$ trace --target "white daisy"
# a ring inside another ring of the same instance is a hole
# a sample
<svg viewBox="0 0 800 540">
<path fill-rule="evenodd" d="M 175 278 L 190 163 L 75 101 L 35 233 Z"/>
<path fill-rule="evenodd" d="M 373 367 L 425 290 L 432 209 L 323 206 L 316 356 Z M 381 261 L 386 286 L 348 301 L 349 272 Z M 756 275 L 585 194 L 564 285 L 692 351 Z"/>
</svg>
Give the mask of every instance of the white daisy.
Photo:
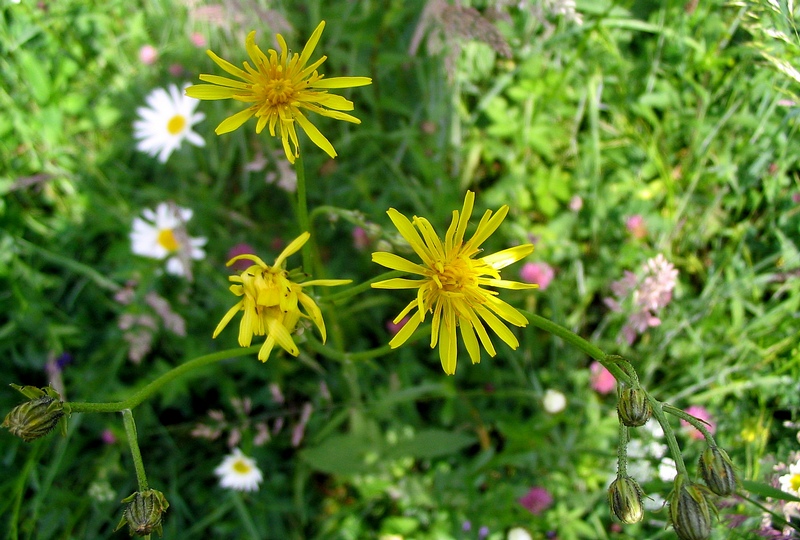
<svg viewBox="0 0 800 540">
<path fill-rule="evenodd" d="M 236 447 L 231 454 L 225 457 L 223 461 L 213 472 L 220 477 L 220 487 L 241 491 L 256 491 L 263 480 L 263 475 L 253 459 L 246 456 Z"/>
<path fill-rule="evenodd" d="M 136 110 L 140 118 L 134 123 L 134 137 L 138 140 L 137 149 L 152 156 L 158 156 L 159 161 L 165 163 L 173 151 L 179 148 L 184 139 L 197 146 L 205 146 L 205 140 L 192 130 L 192 126 L 205 118 L 204 114 L 194 112 L 200 101 L 187 97 L 174 84 L 169 86 L 168 91 L 162 88 L 155 89 L 146 97 L 147 107 L 141 107 Z"/>
<path fill-rule="evenodd" d="M 778 478 L 778 480 L 782 491 L 792 494 L 796 496 L 800 495 L 800 459 L 798 462 L 789 465 L 789 473 Z"/>
<path fill-rule="evenodd" d="M 543 402 L 543 406 L 546 412 L 553 414 L 557 414 L 565 409 L 567 402 L 564 394 L 556 390 L 549 389 L 544 393 Z"/>
<path fill-rule="evenodd" d="M 194 238 L 188 236 L 185 229 L 185 224 L 192 216 L 192 210 L 179 207 L 173 204 L 160 203 L 155 210 L 145 209 L 142 213 L 144 219 L 137 217 L 133 219 L 133 229 L 130 236 L 133 254 L 161 260 L 167 259 L 166 272 L 175 275 L 191 277 L 190 260 L 202 260 L 206 255 L 202 248 L 208 240 L 202 237 Z"/>
</svg>

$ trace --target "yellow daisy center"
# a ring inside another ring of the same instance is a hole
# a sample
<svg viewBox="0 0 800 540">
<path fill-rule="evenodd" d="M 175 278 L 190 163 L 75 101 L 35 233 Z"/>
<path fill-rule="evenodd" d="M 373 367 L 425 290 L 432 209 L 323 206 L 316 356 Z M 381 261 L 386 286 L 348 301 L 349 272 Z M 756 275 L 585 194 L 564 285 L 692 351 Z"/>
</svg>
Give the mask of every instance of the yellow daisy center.
<svg viewBox="0 0 800 540">
<path fill-rule="evenodd" d="M 167 131 L 172 135 L 177 135 L 183 131 L 187 123 L 185 117 L 182 115 L 175 115 L 168 121 L 167 126 Z"/>
<path fill-rule="evenodd" d="M 442 292 L 457 293 L 462 293 L 465 288 L 476 286 L 475 273 L 469 260 L 461 257 L 456 257 L 453 259 L 445 262 L 437 261 L 430 276 Z"/>
<path fill-rule="evenodd" d="M 157 240 L 158 244 L 170 252 L 177 251 L 180 245 L 176 238 L 172 229 L 161 229 L 158 234 Z"/>
<path fill-rule="evenodd" d="M 790 479 L 790 488 L 795 492 L 800 492 L 800 474 L 794 474 Z"/>
<path fill-rule="evenodd" d="M 253 470 L 251 466 L 242 460 L 236 460 L 233 464 L 232 469 L 237 473 L 242 475 L 247 474 Z"/>
</svg>

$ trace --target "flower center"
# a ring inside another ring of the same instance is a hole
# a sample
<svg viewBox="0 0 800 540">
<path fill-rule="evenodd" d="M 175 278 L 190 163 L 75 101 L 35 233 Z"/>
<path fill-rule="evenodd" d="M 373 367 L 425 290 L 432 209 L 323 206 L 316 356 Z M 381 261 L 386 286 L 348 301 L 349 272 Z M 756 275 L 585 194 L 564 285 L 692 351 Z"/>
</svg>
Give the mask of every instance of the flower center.
<svg viewBox="0 0 800 540">
<path fill-rule="evenodd" d="M 275 78 L 267 81 L 265 85 L 265 98 L 271 105 L 283 105 L 289 103 L 293 95 L 293 89 L 290 80 L 283 78 Z"/>
<path fill-rule="evenodd" d="M 161 229 L 158 234 L 157 240 L 158 244 L 170 252 L 176 251 L 180 246 L 180 245 L 175 236 L 172 229 Z"/>
<path fill-rule="evenodd" d="M 457 257 L 452 260 L 444 262 L 436 262 L 434 272 L 431 277 L 443 291 L 458 293 L 471 286 L 475 286 L 475 273 L 471 267 L 468 260 L 461 257 Z"/>
<path fill-rule="evenodd" d="M 243 475 L 248 473 L 253 469 L 247 463 L 242 460 L 236 460 L 233 464 L 232 469 L 237 473 Z"/>
<path fill-rule="evenodd" d="M 177 135 L 181 133 L 184 129 L 187 123 L 185 117 L 181 115 L 175 115 L 168 121 L 167 126 L 167 130 L 170 135 Z"/>
<path fill-rule="evenodd" d="M 790 479 L 790 485 L 791 489 L 795 492 L 800 492 L 800 473 L 796 474 L 794 474 Z"/>
</svg>

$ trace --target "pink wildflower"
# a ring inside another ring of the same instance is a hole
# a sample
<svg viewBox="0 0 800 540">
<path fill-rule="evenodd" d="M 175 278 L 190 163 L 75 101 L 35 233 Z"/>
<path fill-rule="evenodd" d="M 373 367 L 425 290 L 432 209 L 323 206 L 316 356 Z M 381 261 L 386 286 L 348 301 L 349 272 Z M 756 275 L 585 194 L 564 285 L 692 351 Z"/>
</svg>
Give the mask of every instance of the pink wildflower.
<svg viewBox="0 0 800 540">
<path fill-rule="evenodd" d="M 255 249 L 247 243 L 239 243 L 230 248 L 225 259 L 228 260 L 240 255 L 251 254 L 255 254 Z M 230 268 L 235 271 L 241 271 L 245 270 L 252 265 L 252 261 L 242 260 L 237 260 L 232 264 Z"/>
<path fill-rule="evenodd" d="M 641 239 L 645 238 L 647 235 L 647 229 L 644 220 L 643 216 L 639 214 L 635 214 L 627 218 L 625 224 L 626 227 L 629 232 L 634 238 Z"/>
<path fill-rule="evenodd" d="M 608 394 L 615 390 L 616 386 L 616 380 L 612 374 L 601 364 L 596 361 L 590 365 L 591 375 L 591 387 L 597 392 L 601 394 Z"/>
<path fill-rule="evenodd" d="M 352 233 L 354 247 L 360 251 L 368 248 L 370 244 L 370 240 L 366 230 L 364 228 L 356 226 L 353 230 Z"/>
<path fill-rule="evenodd" d="M 158 52 L 156 48 L 148 44 L 141 47 L 139 51 L 139 59 L 143 64 L 147 65 L 151 65 L 155 63 L 158 57 Z"/>
<path fill-rule="evenodd" d="M 199 32 L 195 32 L 191 34 L 190 39 L 193 45 L 199 48 L 205 48 L 207 44 L 207 40 L 203 34 Z"/>
<path fill-rule="evenodd" d="M 707 409 L 701 406 L 693 405 L 685 409 L 685 412 L 703 421 L 704 423 L 704 427 L 713 435 L 716 429 L 716 423 L 712 421 L 711 415 Z M 681 420 L 681 425 L 687 430 L 687 434 L 691 439 L 700 440 L 704 439 L 702 433 L 684 420 Z"/>
<path fill-rule="evenodd" d="M 409 318 L 408 316 L 404 317 L 396 324 L 391 320 L 386 321 L 386 328 L 389 333 L 392 336 L 396 335 L 399 330 L 408 322 Z"/>
<path fill-rule="evenodd" d="M 581 210 L 583 206 L 583 201 L 581 197 L 576 195 L 571 198 L 568 206 L 571 211 L 576 212 Z"/>
<path fill-rule="evenodd" d="M 520 277 L 523 282 L 535 284 L 539 284 L 539 290 L 542 291 L 546 290 L 554 276 L 554 269 L 545 263 L 535 263 L 529 262 L 524 264 L 520 271 Z"/>
<path fill-rule="evenodd" d="M 101 435 L 101 439 L 105 444 L 110 445 L 114 444 L 117 440 L 113 432 L 109 429 L 104 429 Z"/>
<path fill-rule="evenodd" d="M 522 506 L 534 515 L 539 515 L 552 505 L 553 501 L 552 495 L 543 487 L 534 486 L 522 497 L 518 501 Z"/>
</svg>

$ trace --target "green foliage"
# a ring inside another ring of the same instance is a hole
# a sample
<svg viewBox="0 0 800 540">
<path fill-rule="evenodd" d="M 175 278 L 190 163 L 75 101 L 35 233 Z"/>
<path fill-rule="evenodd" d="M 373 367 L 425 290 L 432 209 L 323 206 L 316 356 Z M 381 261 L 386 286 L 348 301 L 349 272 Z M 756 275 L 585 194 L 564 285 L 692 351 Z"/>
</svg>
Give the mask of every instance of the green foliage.
<svg viewBox="0 0 800 540">
<path fill-rule="evenodd" d="M 756 501 L 782 498 L 767 488 L 796 459 L 800 366 L 800 165 L 797 158 L 800 39 L 786 1 L 576 2 L 583 24 L 547 10 L 554 2 L 466 1 L 513 51 L 507 59 L 480 22 L 466 29 L 433 14 L 436 2 L 246 1 L 197 6 L 167 0 L 22 2 L 0 6 L 0 356 L 4 370 L 0 408 L 5 413 L 21 402 L 8 384 L 61 386 L 64 401 L 118 402 L 190 359 L 237 346 L 238 315 L 217 339 L 210 338 L 221 317 L 238 300 L 227 289 L 229 249 L 244 242 L 269 264 L 298 233 L 296 194 L 281 189 L 281 142 L 249 124 L 218 137 L 213 128 L 240 108 L 239 103 L 203 101 L 198 108 L 207 117 L 194 128 L 207 143 L 202 149 L 185 143 L 164 164 L 136 150 L 132 124 L 152 89 L 198 82 L 198 73 L 219 73 L 204 48 L 236 63 L 245 58 L 244 35 L 254 28 L 264 50 L 280 32 L 296 52 L 321 18 L 328 22 L 316 54 L 328 57 L 321 69 L 327 76 L 370 76 L 374 84 L 340 92 L 354 103 L 360 126 L 308 114 L 340 154 L 332 161 L 302 136 L 312 224 L 313 277 L 365 282 L 381 273 L 369 255 L 386 247 L 412 258 L 384 212 L 389 208 L 429 218 L 441 235 L 468 188 L 478 193 L 475 216 L 508 203 L 510 216 L 484 247 L 487 253 L 529 241 L 537 246 L 530 258 L 504 270 L 504 279 L 515 280 L 524 262 L 548 263 L 556 274 L 539 292 L 502 291 L 504 301 L 540 314 L 630 360 L 649 393 L 678 407 L 704 406 L 716 424 L 715 436 Z M 537 539 L 669 538 L 665 512 L 646 510 L 644 522 L 617 530 L 606 506 L 606 488 L 616 474 L 617 437 L 616 398 L 592 390 L 591 358 L 532 326 L 517 331 L 517 351 L 494 339 L 498 355 L 469 366 L 464 353 L 455 377 L 445 377 L 426 336 L 386 354 L 368 354 L 392 338 L 386 326 L 412 296 L 371 289 L 343 302 L 321 287 L 314 292 L 328 327 L 327 355 L 315 328 L 303 327 L 297 360 L 276 350 L 265 365 L 250 356 L 210 364 L 177 378 L 134 411 L 149 484 L 170 502 L 163 522 L 164 538 L 478 538 L 483 525 L 494 540 L 521 525 Z M 0 529 L 8 539 L 109 538 L 124 509 L 119 500 L 138 489 L 122 426 L 116 414 L 72 414 L 65 433 L 26 444 L 0 429 Z M 131 253 L 132 221 L 164 201 L 192 209 L 187 235 L 208 238 L 204 259 L 193 261 L 192 279 L 166 274 L 164 262 Z M 659 322 L 626 341 L 627 314 L 609 309 L 613 283 L 661 253 L 680 271 L 671 302 L 657 313 Z M 257 492 L 240 494 L 221 489 L 213 471 L 233 445 L 255 458 L 266 479 Z M 732 532 L 720 525 L 711 538 L 749 538 L 761 524 L 761 509 L 737 503 L 719 513 L 747 516 Z M 691 473 L 704 447 L 675 422 L 678 440 Z M 535 514 L 518 502 L 534 486 L 546 487 L 554 502 Z M 666 497 L 671 485 L 654 474 L 638 480 L 648 495 Z M 548 413 L 541 404 L 548 388 L 566 395 L 566 410 Z M 150 340 L 139 362 L 129 360 L 137 330 Z M 138 50 L 149 43 L 159 52 L 152 66 L 140 62 Z M 636 458 L 656 471 L 661 458 Z M 207 47 L 192 44 L 193 32 L 205 37 Z M 641 229 L 625 225 L 633 215 L 641 217 Z"/>
</svg>

